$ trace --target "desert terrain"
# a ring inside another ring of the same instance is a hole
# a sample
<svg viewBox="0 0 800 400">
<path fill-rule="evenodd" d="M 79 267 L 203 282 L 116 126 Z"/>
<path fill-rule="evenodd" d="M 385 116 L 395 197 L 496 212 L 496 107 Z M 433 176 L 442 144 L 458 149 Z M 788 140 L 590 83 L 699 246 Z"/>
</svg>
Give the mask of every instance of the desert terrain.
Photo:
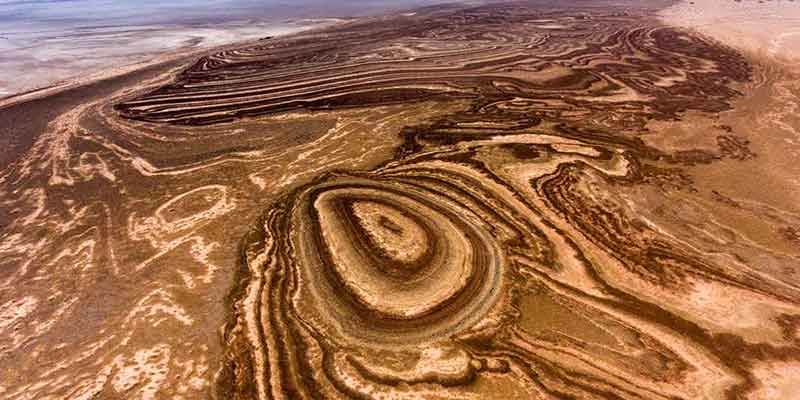
<svg viewBox="0 0 800 400">
<path fill-rule="evenodd" d="M 322 0 L 296 0 L 289 2 L 277 0 L 118 0 L 54 0 L 42 1 L 9 0 L 0 2 L 0 80 L 0 103 L 23 95 L 27 97 L 82 84 L 88 80 L 97 80 L 120 74 L 120 70 L 140 69 L 183 54 L 197 53 L 221 45 L 282 35 L 334 24 L 342 18 L 349 18 L 403 9 L 435 2 L 435 0 L 362 0 L 329 2 Z"/>
<path fill-rule="evenodd" d="M 800 136 L 800 90 L 793 2 L 571 1 L 435 5 L 353 19 L 327 27 L 168 57 L 143 67 L 0 106 L 0 252 L 0 399 L 27 399 L 795 399 L 800 393 Z"/>
</svg>

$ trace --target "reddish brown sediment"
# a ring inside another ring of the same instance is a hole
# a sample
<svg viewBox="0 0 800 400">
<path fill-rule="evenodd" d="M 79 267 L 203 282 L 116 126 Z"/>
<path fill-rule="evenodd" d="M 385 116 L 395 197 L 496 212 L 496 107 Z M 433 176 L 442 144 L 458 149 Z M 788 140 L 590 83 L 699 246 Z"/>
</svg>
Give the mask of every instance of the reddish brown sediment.
<svg viewBox="0 0 800 400">
<path fill-rule="evenodd" d="M 798 302 L 797 281 L 793 276 L 770 276 L 778 282 L 766 281 L 758 271 L 733 268 L 635 216 L 617 192 L 621 187 L 646 185 L 662 191 L 696 192 L 690 177 L 681 172 L 685 166 L 728 158 L 744 161 L 756 157 L 744 139 L 731 134 L 717 136 L 718 151 L 689 150 L 669 153 L 646 145 L 639 138 L 651 120 L 675 120 L 685 111 L 716 113 L 727 110 L 738 93 L 732 85 L 750 79 L 749 63 L 731 49 L 691 34 L 663 26 L 645 16 L 611 11 L 563 10 L 545 13 L 526 7 L 491 6 L 412 18 L 384 34 L 385 24 L 368 36 L 376 42 L 356 42 L 344 52 L 337 45 L 335 67 L 318 61 L 318 41 L 304 62 L 302 42 L 295 44 L 285 62 L 268 48 L 248 50 L 253 57 L 274 56 L 268 68 L 256 61 L 219 55 L 213 69 L 199 63 L 173 85 L 121 104 L 118 109 L 127 118 L 178 124 L 204 124 L 301 107 L 315 109 L 426 100 L 469 99 L 469 108 L 404 129 L 404 142 L 393 161 L 367 174 L 338 173 L 325 176 L 278 201 L 266 214 L 263 233 L 242 260 L 254 276 L 242 284 L 254 294 L 240 299 L 229 350 L 230 364 L 221 382 L 223 393 L 266 398 L 367 398 L 468 395 L 479 378 L 491 387 L 499 374 L 515 374 L 516 384 L 533 397 L 616 398 L 737 398 L 756 386 L 749 366 L 760 362 L 797 360 L 800 355 L 793 335 L 784 345 L 751 344 L 732 334 L 715 334 L 685 305 L 659 303 L 703 285 L 739 291 L 794 310 Z M 537 309 L 522 306 L 537 292 L 544 292 L 558 304 L 573 304 L 538 332 L 525 331 L 524 318 L 536 319 Z M 381 247 L 415 231 L 419 238 L 403 242 L 422 257 L 398 267 L 414 271 L 409 277 L 386 269 L 401 261 Z M 413 55 L 387 53 L 383 40 L 417 45 Z M 582 330 L 561 329 L 560 319 L 588 321 Z M 376 210 L 365 216 L 353 211 L 353 204 L 368 204 Z M 210 92 L 192 84 L 206 81 L 226 88 Z M 394 227 L 379 229 L 376 214 Z M 507 367 L 498 372 L 486 367 L 488 361 Z M 325 39 L 347 43 L 347 33 Z M 379 60 L 367 62 L 364 54 L 379 54 Z M 549 27 L 541 28 L 536 20 L 547 19 Z M 500 382 L 497 393 L 512 390 Z M 782 260 L 797 262 L 796 254 Z"/>
<path fill-rule="evenodd" d="M 92 366 L 69 348 L 57 359 L 83 374 L 81 390 L 65 386 L 74 376 L 59 372 L 11 379 L 9 398 L 23 398 L 25 390 L 56 396 L 145 397 L 190 397 L 200 392 L 220 398 L 296 399 L 539 398 L 605 399 L 792 398 L 800 357 L 800 250 L 797 246 L 800 211 L 779 201 L 755 200 L 723 177 L 712 183 L 708 174 L 772 161 L 747 119 L 772 103 L 754 103 L 753 81 L 790 73 L 751 61 L 718 41 L 659 22 L 652 8 L 580 2 L 548 7 L 531 3 L 427 7 L 408 14 L 364 19 L 325 30 L 225 49 L 178 70 L 102 95 L 59 117 L 28 154 L 3 173 L 3 200 L 17 211 L 8 215 L 5 278 L 30 292 L 32 311 L 21 318 L 49 317 L 68 327 L 71 320 L 41 308 L 39 299 L 72 291 L 95 293 L 96 298 L 74 300 L 76 309 L 95 310 L 89 326 L 106 328 L 83 339 L 99 361 Z M 38 365 L 20 353 L 26 341 L 42 347 L 68 341 L 55 332 L 22 331 L 3 356 L 29 367 Z M 40 265 L 58 265 L 78 277 L 69 283 L 36 279 L 54 271 L 23 262 L 28 251 Z M 96 304 L 120 282 L 127 282 L 113 304 Z M 222 337 L 193 337 L 225 319 Z M 136 363 L 162 380 L 141 377 L 125 368 Z M 75 273 L 82 253 L 96 257 Z M 174 389 L 192 377 L 199 388 Z M 115 310 L 133 310 L 117 318 Z"/>
</svg>

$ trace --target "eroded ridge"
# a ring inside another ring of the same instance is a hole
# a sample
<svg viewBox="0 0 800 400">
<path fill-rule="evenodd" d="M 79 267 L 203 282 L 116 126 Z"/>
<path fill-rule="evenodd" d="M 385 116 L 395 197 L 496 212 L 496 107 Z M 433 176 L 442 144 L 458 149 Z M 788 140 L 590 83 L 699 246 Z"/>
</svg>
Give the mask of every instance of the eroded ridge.
<svg viewBox="0 0 800 400">
<path fill-rule="evenodd" d="M 671 29 L 643 25 L 623 12 L 602 15 L 531 12 L 531 8 L 499 7 L 462 11 L 436 10 L 424 14 L 346 26 L 317 36 L 229 51 L 203 58 L 183 73 L 176 82 L 116 106 L 123 116 L 137 120 L 181 124 L 207 124 L 299 108 L 311 109 L 393 103 L 430 98 L 468 98 L 480 101 L 506 101 L 498 104 L 512 107 L 520 102 L 535 101 L 538 107 L 526 107 L 553 114 L 570 108 L 572 112 L 593 110 L 604 112 L 608 101 L 626 105 L 626 115 L 660 118 L 689 107 L 715 111 L 723 108 L 719 100 L 729 97 L 732 91 L 710 71 L 722 64 L 725 76 L 742 81 L 749 73 L 745 62 L 728 51 L 705 53 L 708 44 Z"/>
<path fill-rule="evenodd" d="M 661 26 L 645 14 L 585 9 L 550 11 L 520 6 L 489 6 L 463 10 L 435 9 L 390 21 L 348 26 L 316 40 L 248 48 L 205 58 L 183 73 L 175 83 L 117 106 L 125 118 L 172 124 L 211 124 L 294 109 L 335 109 L 428 100 L 469 102 L 463 110 L 403 128 L 403 143 L 390 163 L 369 172 L 342 171 L 326 174 L 276 201 L 246 240 L 242 255 L 245 272 L 235 294 L 234 318 L 226 334 L 228 364 L 219 381 L 220 394 L 237 398 L 618 398 L 735 398 L 760 387 L 758 368 L 796 363 L 800 356 L 797 339 L 798 276 L 759 269 L 719 252 L 714 235 L 696 240 L 647 216 L 629 196 L 644 186 L 663 194 L 695 190 L 681 167 L 748 153 L 746 142 L 721 134 L 718 152 L 700 150 L 668 152 L 646 145 L 641 138 L 651 120 L 674 120 L 684 111 L 714 113 L 726 110 L 738 92 L 731 87 L 750 78 L 750 65 L 732 50 L 689 33 Z M 772 310 L 765 318 L 775 336 L 765 341 L 746 326 L 713 314 L 736 306 L 728 302 L 739 296 Z M 797 255 L 770 253 L 775 263 L 797 263 Z"/>
</svg>

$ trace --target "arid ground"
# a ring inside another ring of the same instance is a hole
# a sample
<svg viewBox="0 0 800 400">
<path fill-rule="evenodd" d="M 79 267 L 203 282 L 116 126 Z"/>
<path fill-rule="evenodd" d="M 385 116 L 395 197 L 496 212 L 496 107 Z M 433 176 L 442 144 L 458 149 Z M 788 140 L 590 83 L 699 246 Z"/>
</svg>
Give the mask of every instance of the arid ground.
<svg viewBox="0 0 800 400">
<path fill-rule="evenodd" d="M 174 54 L 144 67 L 41 95 L 4 102 L 0 110 L 0 398 L 9 399 L 795 399 L 800 397 L 800 71 L 796 66 L 794 2 L 570 0 L 432 6 L 369 17 L 281 37 L 229 45 L 200 54 Z"/>
</svg>

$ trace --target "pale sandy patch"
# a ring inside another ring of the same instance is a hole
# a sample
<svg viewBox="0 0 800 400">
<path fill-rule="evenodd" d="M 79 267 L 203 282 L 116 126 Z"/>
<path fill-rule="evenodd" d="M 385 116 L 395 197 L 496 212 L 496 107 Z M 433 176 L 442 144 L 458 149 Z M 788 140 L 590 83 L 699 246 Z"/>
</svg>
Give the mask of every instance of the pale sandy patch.
<svg viewBox="0 0 800 400">
<path fill-rule="evenodd" d="M 710 0 L 694 0 L 681 2 L 660 12 L 660 17 L 669 24 L 693 29 L 736 48 L 756 56 L 769 56 L 783 62 L 800 61 L 800 3 L 788 0 L 761 1 L 753 0 L 730 1 Z"/>
</svg>

